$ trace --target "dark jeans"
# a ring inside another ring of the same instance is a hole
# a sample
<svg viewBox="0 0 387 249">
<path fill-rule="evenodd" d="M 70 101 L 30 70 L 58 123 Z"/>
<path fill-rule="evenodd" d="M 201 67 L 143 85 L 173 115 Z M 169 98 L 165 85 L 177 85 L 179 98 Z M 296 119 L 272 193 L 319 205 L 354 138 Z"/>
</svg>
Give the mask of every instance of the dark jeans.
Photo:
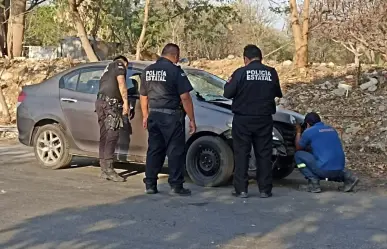
<svg viewBox="0 0 387 249">
<path fill-rule="evenodd" d="M 158 176 L 163 166 L 166 155 L 168 158 L 168 163 L 169 177 L 168 181 L 171 187 L 182 187 L 184 182 L 185 145 L 184 122 L 182 111 L 179 111 L 173 114 L 169 114 L 153 111 L 149 114 L 147 127 L 149 136 L 148 139 L 148 148 L 146 162 L 146 169 L 144 183 L 148 186 L 157 185 Z"/>
<path fill-rule="evenodd" d="M 232 131 L 235 169 L 233 181 L 236 192 L 247 192 L 248 188 L 248 168 L 249 158 L 251 151 L 251 146 L 253 145 L 257 166 L 257 174 L 256 178 L 258 183 L 259 191 L 261 192 L 270 193 L 272 189 L 272 164 L 271 160 L 272 154 L 272 141 L 273 121 L 272 116 L 261 116 L 257 117 L 234 115 L 232 126 Z"/>
<path fill-rule="evenodd" d="M 99 99 L 95 102 L 95 106 L 98 118 L 98 122 L 100 127 L 100 131 L 99 152 L 99 159 L 109 160 L 113 159 L 114 154 L 115 150 L 119 137 L 119 129 L 114 130 L 106 128 L 105 120 L 107 117 L 109 112 L 112 108 L 106 101 Z"/>
<path fill-rule="evenodd" d="M 327 179 L 331 181 L 343 182 L 344 172 L 343 170 L 323 170 L 317 167 L 316 159 L 315 158 L 311 153 L 304 151 L 297 151 L 295 154 L 295 159 L 297 166 L 300 171 L 305 177 L 307 179 L 323 180 Z"/>
</svg>

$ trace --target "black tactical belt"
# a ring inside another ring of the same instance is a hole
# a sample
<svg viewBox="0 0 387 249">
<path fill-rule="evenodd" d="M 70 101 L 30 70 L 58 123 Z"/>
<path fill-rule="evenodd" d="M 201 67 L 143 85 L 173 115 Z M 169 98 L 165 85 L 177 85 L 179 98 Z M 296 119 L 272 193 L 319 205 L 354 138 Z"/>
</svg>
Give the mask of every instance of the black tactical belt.
<svg viewBox="0 0 387 249">
<path fill-rule="evenodd" d="M 112 104 L 118 104 L 122 101 L 119 101 L 119 100 L 115 98 L 111 98 L 101 93 L 98 93 L 97 95 L 97 99 L 99 99 L 103 100 Z"/>
<path fill-rule="evenodd" d="M 179 109 L 172 109 L 156 108 L 149 108 L 149 111 L 159 112 L 167 114 L 172 114 L 182 111 Z"/>
</svg>

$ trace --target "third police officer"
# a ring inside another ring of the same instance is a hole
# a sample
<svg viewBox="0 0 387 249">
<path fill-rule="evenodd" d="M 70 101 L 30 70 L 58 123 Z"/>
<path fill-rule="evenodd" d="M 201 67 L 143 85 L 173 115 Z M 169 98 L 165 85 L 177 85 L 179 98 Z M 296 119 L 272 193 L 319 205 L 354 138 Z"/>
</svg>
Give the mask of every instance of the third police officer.
<svg viewBox="0 0 387 249">
<path fill-rule="evenodd" d="M 179 60 L 180 51 L 178 45 L 169 43 L 165 46 L 159 59 L 153 64 L 144 69 L 141 77 L 140 96 L 141 105 L 143 116 L 143 125 L 148 131 L 148 148 L 146 160 L 146 169 L 144 181 L 146 188 L 146 193 L 150 194 L 154 194 L 158 192 L 157 185 L 158 176 L 164 164 L 165 156 L 168 156 L 169 179 L 168 181 L 171 188 L 171 194 L 176 195 L 190 195 L 191 191 L 183 187 L 184 179 L 185 147 L 184 117 L 186 112 L 190 120 L 190 133 L 193 134 L 196 129 L 192 99 L 189 92 L 193 89 L 185 73 L 179 66 L 175 65 Z M 185 112 L 182 111 L 181 104 Z"/>
<path fill-rule="evenodd" d="M 272 142 L 273 120 L 272 115 L 276 112 L 275 97 L 282 97 L 278 74 L 274 68 L 262 64 L 262 54 L 260 49 L 254 45 L 247 45 L 244 49 L 243 53 L 245 66 L 236 70 L 225 85 L 224 90 L 224 97 L 233 99 L 232 110 L 234 114 L 232 128 L 233 145 L 235 158 L 234 188 L 233 195 L 244 198 L 248 198 L 248 163 L 252 145 L 253 146 L 257 165 L 257 180 L 261 198 L 272 197 L 272 165 L 271 161 L 272 151 Z"/>
</svg>

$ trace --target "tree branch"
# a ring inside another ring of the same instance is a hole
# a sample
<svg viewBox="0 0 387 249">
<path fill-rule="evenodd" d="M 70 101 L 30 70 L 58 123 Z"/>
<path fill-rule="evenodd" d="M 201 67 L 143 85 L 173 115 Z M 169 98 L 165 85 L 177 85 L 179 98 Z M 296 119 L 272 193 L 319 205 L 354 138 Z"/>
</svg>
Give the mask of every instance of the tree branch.
<svg viewBox="0 0 387 249">
<path fill-rule="evenodd" d="M 80 0 L 77 2 L 76 0 L 75 3 L 75 7 L 77 8 L 86 0 Z"/>
<path fill-rule="evenodd" d="M 27 11 L 31 11 L 33 8 L 41 4 L 47 0 L 34 0 L 31 4 L 29 8 L 28 7 Z"/>
</svg>

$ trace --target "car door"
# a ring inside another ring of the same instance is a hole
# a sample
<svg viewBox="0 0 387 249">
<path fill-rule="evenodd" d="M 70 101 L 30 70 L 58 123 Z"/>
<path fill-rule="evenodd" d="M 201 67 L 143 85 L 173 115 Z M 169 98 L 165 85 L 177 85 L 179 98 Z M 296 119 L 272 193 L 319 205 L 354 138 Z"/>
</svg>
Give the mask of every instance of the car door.
<svg viewBox="0 0 387 249">
<path fill-rule="evenodd" d="M 124 127 L 120 132 L 120 138 L 118 142 L 119 152 L 118 154 L 119 160 L 124 161 L 126 160 L 131 161 L 144 162 L 145 161 L 148 144 L 148 132 L 143 127 L 142 121 L 143 119 L 139 97 L 139 91 L 141 84 L 141 77 L 140 77 L 142 70 L 134 68 L 128 71 L 128 85 L 134 86 L 137 89 L 129 89 L 128 99 L 131 106 L 134 106 L 135 112 L 135 117 L 128 123 Z M 134 81 L 138 84 L 133 84 Z"/>
<path fill-rule="evenodd" d="M 105 68 L 104 66 L 95 66 L 78 69 L 62 77 L 60 81 L 60 96 L 61 106 L 66 119 L 67 126 L 71 133 L 78 148 L 87 155 L 98 156 L 99 130 L 97 115 L 95 111 L 95 103 L 96 97 L 99 87 L 99 80 Z"/>
</svg>

